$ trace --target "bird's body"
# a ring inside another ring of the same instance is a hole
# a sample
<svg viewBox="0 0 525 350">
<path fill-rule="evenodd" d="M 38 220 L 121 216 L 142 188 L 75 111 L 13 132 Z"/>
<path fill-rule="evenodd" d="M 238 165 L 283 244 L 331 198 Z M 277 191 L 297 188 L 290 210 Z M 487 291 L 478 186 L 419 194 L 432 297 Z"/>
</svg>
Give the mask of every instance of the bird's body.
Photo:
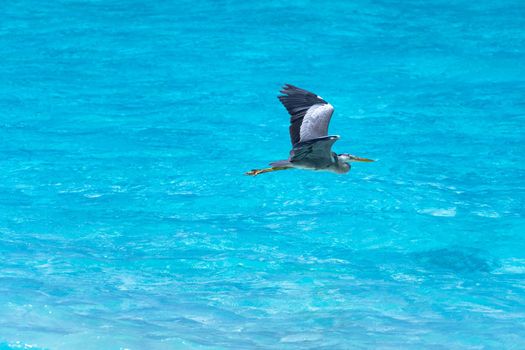
<svg viewBox="0 0 525 350">
<path fill-rule="evenodd" d="M 245 174 L 254 176 L 262 173 L 295 168 L 313 170 L 327 171 L 340 174 L 348 172 L 351 167 L 349 162 L 356 161 L 370 162 L 370 159 L 356 157 L 349 154 L 337 154 L 332 151 L 332 146 L 340 137 L 335 135 L 328 136 L 328 127 L 334 110 L 333 106 L 319 96 L 305 90 L 286 84 L 280 92 L 284 95 L 277 96 L 291 116 L 289 131 L 292 144 L 289 159 L 269 163 L 273 167 L 264 169 L 255 169 Z"/>
</svg>

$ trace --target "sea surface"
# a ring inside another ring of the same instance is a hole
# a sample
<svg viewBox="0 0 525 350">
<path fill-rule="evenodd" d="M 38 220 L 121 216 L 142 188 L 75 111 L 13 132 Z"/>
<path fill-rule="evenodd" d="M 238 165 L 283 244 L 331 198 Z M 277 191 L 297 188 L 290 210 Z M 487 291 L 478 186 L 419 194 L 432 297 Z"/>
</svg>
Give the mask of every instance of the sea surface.
<svg viewBox="0 0 525 350">
<path fill-rule="evenodd" d="M 0 349 L 66 350 L 297 349 L 525 349 L 525 1 L 427 1 L 273 1 L 19 0 L 0 3 Z M 291 170 L 249 177 L 243 173 L 289 155 L 288 115 L 275 96 L 285 82 L 319 93 L 336 108 L 329 133 L 341 135 L 333 150 L 375 159 L 375 163 L 355 164 L 348 175 Z"/>
</svg>

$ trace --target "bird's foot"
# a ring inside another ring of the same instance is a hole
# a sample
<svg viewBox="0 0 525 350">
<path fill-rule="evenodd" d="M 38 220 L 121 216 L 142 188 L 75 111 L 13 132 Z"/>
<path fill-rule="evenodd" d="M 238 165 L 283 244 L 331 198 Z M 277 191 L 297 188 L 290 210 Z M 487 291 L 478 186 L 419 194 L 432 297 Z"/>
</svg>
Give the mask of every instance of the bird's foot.
<svg viewBox="0 0 525 350">
<path fill-rule="evenodd" d="M 245 175 L 252 176 L 257 176 L 259 174 L 263 173 L 263 170 L 265 169 L 252 169 L 252 170 L 245 173 Z"/>
<path fill-rule="evenodd" d="M 255 176 L 260 174 L 265 173 L 276 171 L 283 170 L 291 169 L 291 167 L 285 166 L 281 167 L 274 167 L 262 169 L 254 169 L 244 174 L 251 176 Z"/>
</svg>

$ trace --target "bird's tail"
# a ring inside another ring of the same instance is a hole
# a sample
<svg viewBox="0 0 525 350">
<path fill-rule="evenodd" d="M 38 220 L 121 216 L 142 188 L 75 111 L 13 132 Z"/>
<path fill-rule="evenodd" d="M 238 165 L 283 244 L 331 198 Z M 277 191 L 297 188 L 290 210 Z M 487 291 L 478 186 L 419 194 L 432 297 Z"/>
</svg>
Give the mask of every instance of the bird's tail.
<svg viewBox="0 0 525 350">
<path fill-rule="evenodd" d="M 271 161 L 270 166 L 275 167 L 292 167 L 292 165 L 290 161 L 288 160 L 280 160 L 278 161 L 272 162 Z"/>
</svg>

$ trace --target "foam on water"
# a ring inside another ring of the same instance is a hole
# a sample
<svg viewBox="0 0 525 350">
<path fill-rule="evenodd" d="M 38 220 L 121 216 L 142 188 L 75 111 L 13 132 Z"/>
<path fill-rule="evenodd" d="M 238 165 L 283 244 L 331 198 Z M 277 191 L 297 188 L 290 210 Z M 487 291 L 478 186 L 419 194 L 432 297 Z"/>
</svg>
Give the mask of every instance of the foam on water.
<svg viewBox="0 0 525 350">
<path fill-rule="evenodd" d="M 329 3 L 302 1 L 70 1 L 24 1 L 2 2 L 0 32 L 0 282 L 0 348 L 77 349 L 500 349 L 525 347 L 525 185 L 525 105 L 522 98 L 525 90 L 525 6 L 522 1 L 333 1 Z M 334 149 L 379 160 L 370 164 L 356 164 L 347 176 L 293 170 L 249 178 L 242 173 L 288 155 L 288 115 L 275 97 L 283 83 L 292 83 L 321 95 L 336 108 L 329 132 L 342 135 Z"/>
</svg>

